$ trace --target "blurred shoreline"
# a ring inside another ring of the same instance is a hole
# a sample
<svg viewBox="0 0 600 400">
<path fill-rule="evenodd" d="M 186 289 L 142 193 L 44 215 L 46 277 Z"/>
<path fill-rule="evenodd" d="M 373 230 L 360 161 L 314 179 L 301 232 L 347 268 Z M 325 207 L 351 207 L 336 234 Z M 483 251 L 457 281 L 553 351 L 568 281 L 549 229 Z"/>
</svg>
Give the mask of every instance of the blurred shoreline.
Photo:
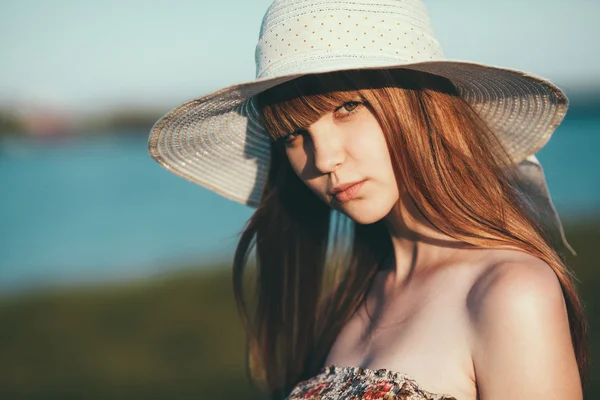
<svg viewBox="0 0 600 400">
<path fill-rule="evenodd" d="M 67 137 L 100 135 L 110 132 L 148 133 L 152 126 L 164 113 L 157 110 L 133 108 L 106 111 L 96 114 L 76 114 L 72 115 L 66 112 L 43 107 L 36 107 L 17 112 L 9 109 L 0 109 L 0 137 L 25 137 L 35 139 L 59 139 Z"/>
</svg>

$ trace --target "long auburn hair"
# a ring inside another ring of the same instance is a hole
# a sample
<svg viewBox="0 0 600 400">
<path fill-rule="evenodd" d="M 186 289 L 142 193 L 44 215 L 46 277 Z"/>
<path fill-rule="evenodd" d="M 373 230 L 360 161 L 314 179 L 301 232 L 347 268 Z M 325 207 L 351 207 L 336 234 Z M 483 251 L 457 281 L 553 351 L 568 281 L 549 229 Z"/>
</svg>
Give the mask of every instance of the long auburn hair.
<svg viewBox="0 0 600 400">
<path fill-rule="evenodd" d="M 582 382 L 587 383 L 589 356 L 586 319 L 574 282 L 575 277 L 565 264 L 560 241 L 536 215 L 524 193 L 516 186 L 516 171 L 501 144 L 472 107 L 461 97 L 452 82 L 439 76 L 406 69 L 341 71 L 301 77 L 261 93 L 256 99 L 267 131 L 272 138 L 270 166 L 261 201 L 242 233 L 235 255 L 233 269 L 234 292 L 247 334 L 247 356 L 250 375 L 273 399 L 286 397 L 295 384 L 318 373 L 339 332 L 362 304 L 375 275 L 392 250 L 389 232 L 381 221 L 367 225 L 356 224 L 333 211 L 303 183 L 290 166 L 283 145 L 276 139 L 301 127 L 307 127 L 324 114 L 359 95 L 379 122 L 386 140 L 395 175 L 424 217 L 440 231 L 460 241 L 483 248 L 516 247 L 545 261 L 556 272 L 565 296 L 572 340 Z M 251 254 L 256 262 L 249 262 Z"/>
</svg>

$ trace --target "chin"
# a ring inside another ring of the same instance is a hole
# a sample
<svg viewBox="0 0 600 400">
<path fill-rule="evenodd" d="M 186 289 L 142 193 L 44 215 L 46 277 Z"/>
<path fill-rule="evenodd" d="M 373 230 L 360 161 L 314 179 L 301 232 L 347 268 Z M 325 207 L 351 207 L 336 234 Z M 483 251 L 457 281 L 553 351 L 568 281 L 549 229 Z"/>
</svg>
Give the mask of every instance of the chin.
<svg viewBox="0 0 600 400">
<path fill-rule="evenodd" d="M 343 213 L 350 218 L 356 223 L 364 225 L 371 224 L 379 221 L 388 215 L 396 203 L 392 201 L 375 201 L 372 199 L 362 198 L 364 199 L 357 199 L 338 205 L 337 210 Z"/>
</svg>

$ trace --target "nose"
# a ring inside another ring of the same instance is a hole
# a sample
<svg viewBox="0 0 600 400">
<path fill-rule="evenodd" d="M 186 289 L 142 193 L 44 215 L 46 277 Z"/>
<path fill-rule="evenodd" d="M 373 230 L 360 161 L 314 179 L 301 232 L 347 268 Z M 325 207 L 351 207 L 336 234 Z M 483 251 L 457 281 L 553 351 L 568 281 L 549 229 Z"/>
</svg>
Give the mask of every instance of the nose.
<svg viewBox="0 0 600 400">
<path fill-rule="evenodd" d="M 335 170 L 338 166 L 344 162 L 345 158 L 343 143 L 343 139 L 341 134 L 333 123 L 326 121 L 317 121 L 308 129 L 311 135 L 313 151 L 314 163 L 316 170 L 323 174 L 329 173 Z"/>
</svg>

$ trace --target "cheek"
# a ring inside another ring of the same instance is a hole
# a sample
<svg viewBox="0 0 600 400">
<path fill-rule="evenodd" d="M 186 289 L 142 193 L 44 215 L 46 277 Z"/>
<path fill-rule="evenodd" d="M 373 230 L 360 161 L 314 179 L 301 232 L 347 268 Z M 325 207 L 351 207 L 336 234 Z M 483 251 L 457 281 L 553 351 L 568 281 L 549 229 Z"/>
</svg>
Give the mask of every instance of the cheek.
<svg viewBox="0 0 600 400">
<path fill-rule="evenodd" d="M 379 125 L 375 123 L 363 129 L 361 135 L 357 135 L 352 142 L 352 147 L 349 151 L 356 163 L 357 171 L 370 179 L 369 185 L 365 187 L 364 198 L 350 203 L 346 207 L 347 215 L 358 223 L 366 224 L 375 222 L 386 216 L 389 212 L 398 202 L 400 195 L 386 141 Z"/>
<path fill-rule="evenodd" d="M 377 180 L 384 179 L 381 183 L 390 184 L 390 179 L 395 180 L 391 161 L 387 145 L 382 131 L 377 122 L 373 121 L 363 128 L 360 133 L 355 136 L 351 142 L 351 150 L 352 156 L 360 165 L 364 172 L 369 175 L 373 174 L 372 178 Z"/>
<path fill-rule="evenodd" d="M 288 148 L 286 152 L 290 165 L 296 174 L 313 192 L 326 201 L 328 201 L 326 194 L 324 193 L 327 177 L 325 176 L 318 178 L 310 179 L 310 165 L 311 159 L 309 154 L 302 148 Z"/>
<path fill-rule="evenodd" d="M 292 168 L 296 174 L 300 176 L 300 174 L 306 164 L 306 160 L 307 158 L 305 153 L 300 152 L 295 149 L 286 149 L 287 157 Z"/>
</svg>

